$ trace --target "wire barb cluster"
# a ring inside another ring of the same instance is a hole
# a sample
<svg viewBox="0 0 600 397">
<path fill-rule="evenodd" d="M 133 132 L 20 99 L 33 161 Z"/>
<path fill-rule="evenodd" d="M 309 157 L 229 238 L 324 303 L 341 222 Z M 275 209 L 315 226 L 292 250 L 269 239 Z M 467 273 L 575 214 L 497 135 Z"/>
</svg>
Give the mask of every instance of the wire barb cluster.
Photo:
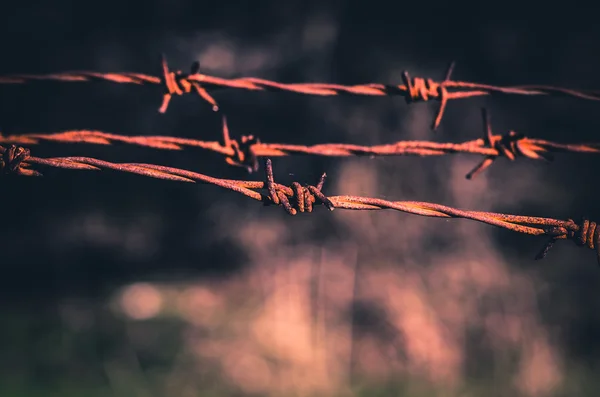
<svg viewBox="0 0 600 397">
<path fill-rule="evenodd" d="M 264 143 L 253 135 L 244 135 L 237 139 L 231 138 L 226 118 L 224 116 L 222 130 L 223 138 L 221 142 L 162 136 L 129 136 L 113 134 L 97 131 L 79 130 L 48 134 L 28 134 L 0 136 L 0 143 L 6 143 L 27 145 L 36 144 L 42 141 L 69 143 L 83 143 L 108 145 L 114 143 L 123 143 L 159 149 L 180 150 L 186 147 L 196 147 L 206 149 L 224 155 L 227 164 L 246 168 L 250 173 L 258 171 L 258 157 L 271 157 L 295 155 L 309 155 L 345 157 L 352 156 L 387 156 L 400 155 L 437 156 L 461 153 L 483 155 L 484 159 L 465 176 L 469 179 L 473 178 L 491 165 L 500 156 L 513 161 L 520 157 L 536 160 L 553 161 L 552 153 L 564 152 L 600 154 L 600 143 L 576 144 L 557 143 L 539 139 L 532 139 L 512 131 L 502 135 L 492 135 L 489 113 L 482 109 L 484 128 L 483 138 L 459 143 L 440 143 L 428 141 L 399 141 L 389 144 L 370 146 L 332 143 L 309 146 L 272 143 Z"/>
<path fill-rule="evenodd" d="M 268 205 L 279 205 L 290 215 L 296 215 L 300 212 L 312 212 L 314 203 L 318 203 L 331 210 L 336 208 L 354 210 L 378 210 L 389 209 L 428 217 L 469 219 L 524 234 L 549 236 L 550 240 L 535 259 L 543 259 L 556 240 L 565 239 L 573 240 L 578 246 L 585 246 L 596 251 L 598 261 L 600 265 L 600 228 L 596 222 L 585 219 L 578 223 L 570 219 L 565 221 L 549 218 L 522 216 L 488 212 L 462 210 L 438 204 L 412 201 L 390 201 L 376 198 L 356 196 L 325 196 L 322 190 L 326 175 L 322 175 L 317 185 L 302 185 L 296 182 L 287 187 L 274 181 L 272 161 L 268 158 L 265 162 L 265 181 L 245 181 L 221 179 L 190 171 L 158 165 L 134 163 L 113 163 L 93 158 L 83 157 L 42 158 L 32 157 L 28 149 L 13 145 L 8 148 L 0 146 L 1 161 L 0 166 L 1 173 L 12 173 L 31 176 L 40 176 L 41 174 L 26 168 L 33 164 L 58 168 L 92 170 L 108 169 L 161 179 L 184 182 L 198 182 L 215 185 L 239 193 Z M 267 190 L 266 195 L 256 190 Z"/>
<path fill-rule="evenodd" d="M 537 256 L 536 259 L 541 259 L 545 257 L 549 249 L 553 247 L 554 243 L 559 239 L 569 239 L 574 241 L 579 246 L 583 246 L 596 250 L 598 264 L 600 264 L 600 225 L 583 217 L 578 224 L 570 218 L 564 225 L 551 227 L 547 229 L 546 234 L 552 236 Z"/>
<path fill-rule="evenodd" d="M 191 72 L 189 75 L 185 75 L 180 71 L 173 72 L 169 70 L 165 57 L 163 56 L 162 62 L 163 76 L 163 80 L 165 84 L 167 92 L 163 96 L 163 101 L 159 111 L 161 113 L 165 113 L 173 95 L 177 95 L 181 96 L 185 93 L 190 93 L 193 88 L 198 95 L 213 106 L 213 111 L 218 111 L 219 108 L 214 98 L 196 81 L 189 80 L 187 77 L 198 73 L 200 66 L 198 62 L 194 62 L 191 67 Z"/>
<path fill-rule="evenodd" d="M 521 156 L 537 160 L 542 159 L 548 161 L 552 161 L 553 157 L 545 152 L 543 146 L 536 145 L 535 141 L 527 139 L 524 134 L 518 134 L 512 130 L 507 134 L 494 136 L 492 132 L 491 123 L 489 114 L 485 108 L 482 108 L 482 115 L 484 128 L 483 147 L 492 149 L 496 152 L 492 155 L 488 155 L 470 172 L 466 176 L 467 179 L 471 179 L 477 174 L 483 171 L 490 166 L 499 157 L 504 157 L 512 161 Z M 600 145 L 598 149 L 600 153 Z"/>
<path fill-rule="evenodd" d="M 335 208 L 334 204 L 321 192 L 325 181 L 326 175 L 324 172 L 321 176 L 317 186 L 309 185 L 303 186 L 297 182 L 293 182 L 290 189 L 284 189 L 279 185 L 275 184 L 271 160 L 267 158 L 265 163 L 266 181 L 266 186 L 271 202 L 276 205 L 281 205 L 289 215 L 295 215 L 299 212 L 312 212 L 313 205 L 317 200 L 331 211 Z M 295 198 L 296 208 L 293 208 L 287 196 Z"/>
<path fill-rule="evenodd" d="M 179 96 L 193 92 L 212 105 L 214 111 L 220 110 L 216 101 L 207 90 L 220 88 L 237 89 L 253 91 L 283 91 L 306 95 L 327 96 L 349 95 L 374 96 L 403 96 L 408 103 L 417 102 L 426 102 L 432 99 L 440 101 L 440 107 L 431 128 L 435 129 L 440 125 L 448 100 L 500 94 L 534 96 L 549 95 L 566 96 L 595 101 L 600 101 L 600 91 L 592 90 L 578 90 L 542 85 L 527 85 L 506 87 L 451 80 L 454 63 L 449 66 L 444 80 L 440 82 L 420 77 L 411 77 L 406 71 L 402 75 L 403 84 L 398 85 L 371 83 L 355 85 L 348 85 L 321 83 L 284 83 L 253 77 L 246 77 L 231 79 L 220 78 L 199 73 L 200 66 L 198 62 L 193 63 L 189 74 L 179 70 L 171 72 L 163 55 L 162 64 L 162 73 L 160 77 L 137 73 L 104 73 L 88 71 L 80 71 L 41 75 L 13 75 L 0 77 L 0 84 L 21 84 L 31 81 L 47 80 L 66 82 L 80 82 L 101 80 L 125 84 L 163 84 L 165 91 L 159 112 L 165 113 L 174 94 Z"/>
<path fill-rule="evenodd" d="M 260 139 L 252 135 L 242 135 L 239 141 L 231 138 L 226 118 L 224 116 L 222 122 L 223 144 L 223 148 L 231 152 L 231 155 L 225 155 L 227 164 L 235 166 L 244 167 L 250 173 L 258 171 L 258 159 L 256 153 L 256 147 L 261 146 Z"/>
<path fill-rule="evenodd" d="M 26 168 L 24 161 L 30 157 L 30 150 L 19 146 L 12 145 L 7 149 L 0 149 L 1 156 L 0 159 L 0 171 L 4 174 L 11 174 L 31 176 L 42 176 L 39 172 Z"/>
</svg>

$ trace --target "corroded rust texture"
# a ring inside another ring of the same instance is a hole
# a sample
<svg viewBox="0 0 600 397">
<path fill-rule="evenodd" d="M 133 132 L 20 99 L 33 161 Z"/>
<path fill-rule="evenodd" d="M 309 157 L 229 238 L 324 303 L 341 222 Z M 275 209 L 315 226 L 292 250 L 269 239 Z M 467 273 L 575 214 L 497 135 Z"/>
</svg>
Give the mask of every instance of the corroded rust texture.
<svg viewBox="0 0 600 397">
<path fill-rule="evenodd" d="M 195 93 L 212 105 L 213 110 L 218 110 L 218 104 L 208 91 L 209 89 L 224 88 L 257 91 L 285 91 L 299 94 L 323 96 L 351 95 L 374 96 L 403 96 L 408 103 L 417 102 L 425 102 L 433 99 L 440 102 L 440 106 L 432 126 L 435 130 L 439 126 L 449 100 L 501 94 L 534 96 L 547 95 L 569 96 L 587 100 L 600 101 L 600 91 L 590 90 L 579 90 L 542 85 L 499 86 L 451 80 L 451 76 L 454 66 L 453 62 L 448 68 L 445 79 L 439 82 L 429 78 L 410 76 L 407 71 L 402 74 L 403 84 L 397 85 L 373 83 L 354 85 L 346 85 L 323 83 L 283 83 L 252 77 L 229 79 L 220 78 L 199 73 L 199 66 L 197 62 L 193 64 L 189 73 L 170 70 L 163 56 L 162 66 L 163 72 L 161 77 L 137 73 L 104 73 L 88 71 L 79 71 L 42 75 L 13 75 L 0 77 L 0 84 L 20 84 L 37 80 L 49 80 L 67 82 L 108 81 L 116 83 L 133 84 L 152 84 L 164 86 L 163 101 L 158 111 L 165 113 L 173 95 Z"/>
<path fill-rule="evenodd" d="M 281 207 L 290 215 L 312 212 L 314 204 L 320 204 L 331 210 L 337 209 L 360 210 L 377 210 L 390 209 L 428 217 L 469 219 L 521 233 L 532 235 L 544 235 L 551 238 L 535 259 L 542 259 L 557 239 L 570 239 L 578 245 L 587 247 L 596 251 L 598 263 L 600 264 L 600 225 L 587 219 L 576 222 L 572 219 L 564 220 L 476 211 L 468 211 L 432 203 L 412 201 L 390 201 L 376 198 L 356 196 L 325 196 L 322 191 L 327 174 L 322 175 L 317 185 L 302 185 L 295 181 L 288 187 L 275 182 L 271 160 L 267 158 L 265 162 L 265 181 L 245 181 L 221 179 L 186 170 L 157 165 L 137 163 L 113 163 L 93 158 L 83 157 L 40 158 L 30 156 L 29 149 L 12 145 L 7 148 L 0 146 L 0 172 L 31 176 L 42 176 L 39 172 L 32 170 L 30 165 L 38 165 L 69 169 L 92 170 L 108 169 L 161 179 L 186 182 L 199 182 L 215 185 L 239 193 L 268 205 L 276 205 Z M 266 193 L 256 191 L 265 189 Z"/>
<path fill-rule="evenodd" d="M 231 138 L 225 117 L 223 120 L 223 140 L 219 142 L 164 136 L 129 136 L 89 130 L 75 130 L 49 134 L 25 134 L 5 136 L 0 135 L 0 143 L 5 143 L 26 145 L 37 144 L 42 141 L 65 143 L 79 143 L 109 145 L 115 143 L 122 143 L 159 149 L 180 150 L 186 147 L 196 147 L 222 154 L 228 164 L 245 167 L 250 172 L 256 172 L 258 168 L 257 157 L 274 157 L 296 155 L 309 155 L 343 157 L 356 156 L 395 156 L 399 155 L 436 156 L 460 153 L 483 155 L 484 159 L 466 176 L 470 179 L 488 167 L 500 156 L 512 161 L 519 157 L 548 161 L 553 160 L 552 153 L 566 152 L 577 153 L 600 153 L 600 143 L 561 143 L 529 138 L 513 131 L 502 135 L 492 135 L 488 113 L 483 110 L 484 128 L 483 138 L 459 143 L 442 143 L 427 141 L 398 141 L 390 144 L 367 146 L 339 143 L 331 143 L 308 146 L 277 143 L 262 143 L 259 138 L 252 135 L 243 136 L 238 140 Z"/>
</svg>

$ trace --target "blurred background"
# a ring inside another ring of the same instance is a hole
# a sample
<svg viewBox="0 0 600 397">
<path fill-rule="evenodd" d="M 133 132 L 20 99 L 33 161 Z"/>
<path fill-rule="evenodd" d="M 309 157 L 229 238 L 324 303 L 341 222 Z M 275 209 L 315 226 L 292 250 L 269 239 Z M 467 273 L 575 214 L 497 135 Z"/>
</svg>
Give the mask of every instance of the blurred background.
<svg viewBox="0 0 600 397">
<path fill-rule="evenodd" d="M 44 178 L 3 177 L 0 192 L 3 211 L 0 232 L 0 395 L 5 396 L 486 396 L 597 396 L 600 273 L 592 251 L 561 241 L 542 262 L 532 260 L 546 239 L 521 235 L 465 220 L 442 220 L 386 211 L 373 212 L 327 211 L 322 208 L 294 217 L 218 187 L 170 182 L 126 174 L 43 169 Z M 413 6 L 351 1 L 214 1 L 78 2 L 60 0 L 2 4 L 0 73 L 50 73 L 74 70 L 160 74 L 160 53 L 165 53 L 172 68 L 186 70 L 197 60 L 203 73 L 224 77 L 254 76 L 286 82 L 401 83 L 401 71 L 442 80 L 448 61 L 456 60 L 455 79 L 501 85 L 546 84 L 577 88 L 600 88 L 599 25 L 586 25 L 561 10 L 560 23 L 543 17 L 508 21 L 494 17 L 489 5 L 465 9 L 428 2 L 424 11 Z M 401 97 L 313 97 L 290 94 L 220 90 L 213 93 L 227 117 L 233 138 L 252 133 L 264 142 L 311 144 L 333 142 L 380 144 L 406 139 L 460 142 L 482 136 L 481 107 L 489 108 L 495 133 L 516 132 L 560 142 L 599 141 L 598 104 L 569 98 L 494 97 L 452 101 L 437 133 L 429 130 L 438 103 L 407 105 Z M 564 154 L 551 163 L 500 160 L 471 182 L 463 178 L 481 159 L 475 156 L 360 158 L 291 157 L 274 159 L 275 178 L 281 183 L 315 183 L 322 172 L 328 172 L 325 193 L 435 202 L 467 209 L 559 218 L 600 217 L 597 196 L 599 157 Z M 93 83 L 38 83 L 0 87 L 0 132 L 10 134 L 86 129 L 125 134 L 170 135 L 217 141 L 221 136 L 221 116 L 196 96 L 175 97 L 165 115 L 157 112 L 163 95 L 160 87 Z M 227 166 L 221 156 L 200 150 L 164 151 L 126 146 L 59 145 L 50 143 L 30 147 L 34 156 L 81 155 L 119 162 L 146 162 L 185 168 L 221 178 L 261 180 L 262 175 Z"/>
</svg>

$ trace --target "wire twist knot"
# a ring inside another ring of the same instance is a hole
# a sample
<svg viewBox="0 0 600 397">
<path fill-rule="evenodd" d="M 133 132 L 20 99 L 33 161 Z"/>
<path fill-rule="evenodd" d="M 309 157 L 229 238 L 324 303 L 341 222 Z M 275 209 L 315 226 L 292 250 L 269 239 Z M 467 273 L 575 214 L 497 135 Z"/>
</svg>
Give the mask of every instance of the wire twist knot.
<svg viewBox="0 0 600 397">
<path fill-rule="evenodd" d="M 517 156 L 522 156 L 532 158 L 536 158 L 528 151 L 522 150 L 521 141 L 526 138 L 524 134 L 518 134 L 514 131 L 510 131 L 508 134 L 486 137 L 486 145 L 497 150 L 499 154 L 507 158 L 512 161 L 516 159 Z"/>
<path fill-rule="evenodd" d="M 193 88 L 199 96 L 208 102 L 213 106 L 213 111 L 218 111 L 219 107 L 214 99 L 197 81 L 192 81 L 189 79 L 190 75 L 197 75 L 200 66 L 198 62 L 194 62 L 191 67 L 190 74 L 185 74 L 179 70 L 173 72 L 169 70 L 165 57 L 163 57 L 162 63 L 163 73 L 163 77 L 166 88 L 166 92 L 163 96 L 163 101 L 159 111 L 161 113 L 165 113 L 173 95 L 177 95 L 181 96 L 185 93 L 191 93 Z"/>
<path fill-rule="evenodd" d="M 226 157 L 226 162 L 231 165 L 245 167 L 249 173 L 256 172 L 258 169 L 258 161 L 253 149 L 253 145 L 260 143 L 260 140 L 252 135 L 243 135 L 239 142 L 236 140 L 230 140 L 228 147 L 232 149 L 235 155 Z"/>
<path fill-rule="evenodd" d="M 403 74 L 403 81 L 407 88 L 407 94 L 405 98 L 408 103 L 416 102 L 420 101 L 425 102 L 431 99 L 439 99 L 448 94 L 443 85 L 429 78 L 425 79 L 426 78 L 417 77 L 411 78 L 406 71 Z"/>
<path fill-rule="evenodd" d="M 223 117 L 222 126 L 223 124 L 223 133 L 224 147 L 230 150 L 233 154 L 227 155 L 225 159 L 227 164 L 236 166 L 245 167 L 249 173 L 258 171 L 258 159 L 254 151 L 254 145 L 260 144 L 259 138 L 252 135 L 245 135 L 241 137 L 239 141 L 231 138 L 229 132 L 227 121 L 225 117 Z"/>
<path fill-rule="evenodd" d="M 488 155 L 470 172 L 466 176 L 467 179 L 471 179 L 477 174 L 488 168 L 497 158 L 501 156 L 513 161 L 519 156 L 521 156 L 536 160 L 541 159 L 548 161 L 552 161 L 552 155 L 543 153 L 539 148 L 531 147 L 527 147 L 524 141 L 527 139 L 525 135 L 511 131 L 507 134 L 499 135 L 493 135 L 491 125 L 490 116 L 486 109 L 482 107 L 481 111 L 484 129 L 483 134 L 483 145 L 480 147 L 494 149 L 497 153 L 492 155 Z"/>
<path fill-rule="evenodd" d="M 402 78 L 403 82 L 406 87 L 406 92 L 405 99 L 408 104 L 415 102 L 426 102 L 432 99 L 437 99 L 441 102 L 435 119 L 432 126 L 434 130 L 438 127 L 441 122 L 449 97 L 449 93 L 446 87 L 446 83 L 450 81 L 452 72 L 454 68 L 454 61 L 448 67 L 444 81 L 439 83 L 429 78 L 427 79 L 419 77 L 415 77 L 411 78 L 408 72 L 404 71 L 402 74 Z"/>
<path fill-rule="evenodd" d="M 552 236 L 551 237 L 547 244 L 536 258 L 536 259 L 540 259 L 546 256 L 547 253 L 558 239 L 568 239 L 574 241 L 577 246 L 584 246 L 596 250 L 598 263 L 600 266 L 600 224 L 597 223 L 583 217 L 578 223 L 569 218 L 563 226 L 551 227 L 546 229 L 546 235 Z"/>
<path fill-rule="evenodd" d="M 2 151 L 2 155 L 0 157 L 0 171 L 4 174 L 11 174 L 31 176 L 40 176 L 41 174 L 36 171 L 24 168 L 23 169 L 24 163 L 30 156 L 30 150 L 21 146 L 11 145 L 10 147 L 4 148 L 0 146 L 0 151 Z"/>
<path fill-rule="evenodd" d="M 289 215 L 295 215 L 299 212 L 312 212 L 313 206 L 317 201 L 325 206 L 332 212 L 335 208 L 333 204 L 321 191 L 325 181 L 326 175 L 325 173 L 321 176 L 317 186 L 309 185 L 302 186 L 299 182 L 293 182 L 290 187 L 274 183 L 273 170 L 271 160 L 267 159 L 265 163 L 266 181 L 265 185 L 268 192 L 267 204 L 271 203 L 282 206 Z M 290 197 L 294 200 L 295 209 L 290 202 Z"/>
</svg>

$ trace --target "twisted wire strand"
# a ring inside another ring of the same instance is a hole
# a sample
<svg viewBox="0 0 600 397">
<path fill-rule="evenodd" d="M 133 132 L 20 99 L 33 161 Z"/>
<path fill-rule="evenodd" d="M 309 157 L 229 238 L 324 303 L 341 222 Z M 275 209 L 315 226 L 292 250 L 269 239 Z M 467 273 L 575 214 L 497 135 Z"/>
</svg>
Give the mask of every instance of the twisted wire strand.
<svg viewBox="0 0 600 397">
<path fill-rule="evenodd" d="M 303 185 L 294 181 L 289 187 L 275 182 L 271 159 L 265 159 L 265 172 L 266 176 L 264 181 L 250 181 L 221 179 L 190 171 L 158 165 L 138 163 L 114 163 L 87 157 L 69 157 L 45 158 L 31 157 L 29 149 L 12 145 L 7 148 L 0 146 L 0 172 L 5 173 L 30 176 L 41 176 L 40 172 L 30 169 L 31 165 L 38 165 L 69 169 L 92 170 L 108 169 L 167 180 L 193 183 L 198 182 L 214 185 L 237 192 L 264 204 L 281 206 L 289 215 L 296 215 L 300 212 L 312 212 L 314 204 L 321 204 L 331 211 L 335 209 L 362 210 L 378 210 L 389 209 L 428 217 L 469 219 L 525 234 L 550 237 L 548 242 L 536 257 L 537 260 L 543 258 L 556 241 L 562 239 L 570 239 L 580 246 L 585 246 L 596 251 L 598 263 L 600 264 L 600 225 L 587 219 L 576 222 L 571 219 L 565 220 L 476 211 L 468 211 L 432 203 L 413 201 L 390 201 L 376 198 L 344 195 L 326 197 L 322 191 L 326 176 L 325 172 L 320 178 L 317 185 Z M 266 189 L 266 194 L 256 191 Z"/>
<path fill-rule="evenodd" d="M 369 146 L 336 143 L 320 144 L 310 146 L 274 143 L 263 143 L 253 135 L 242 136 L 239 141 L 231 138 L 226 119 L 223 118 L 223 138 L 222 142 L 163 136 L 128 136 L 88 130 L 77 130 L 48 134 L 29 134 L 0 136 L 0 143 L 5 143 L 25 145 L 37 144 L 43 141 L 66 143 L 80 143 L 109 145 L 115 143 L 122 143 L 159 149 L 181 150 L 185 147 L 195 147 L 210 150 L 224 156 L 229 165 L 245 167 L 250 173 L 258 171 L 258 157 L 274 157 L 296 155 L 310 155 L 343 157 L 356 156 L 395 156 L 399 155 L 436 156 L 461 153 L 482 155 L 486 157 L 466 176 L 469 180 L 488 167 L 500 156 L 513 161 L 518 157 L 549 161 L 553 160 L 551 154 L 562 152 L 600 154 L 600 143 L 574 144 L 558 143 L 540 139 L 531 139 L 513 131 L 503 135 L 492 135 L 489 114 L 482 108 L 484 127 L 484 138 L 458 143 L 442 143 L 426 141 L 400 141 L 389 144 Z"/>
<path fill-rule="evenodd" d="M 42 75 L 32 74 L 11 75 L 0 77 L 0 84 L 22 84 L 32 81 L 44 80 L 66 82 L 108 81 L 125 84 L 162 84 L 165 90 L 159 112 L 165 113 L 174 94 L 179 96 L 193 92 L 212 105 L 213 110 L 219 110 L 216 100 L 208 93 L 207 89 L 225 88 L 246 90 L 279 92 L 284 91 L 307 95 L 326 96 L 349 95 L 374 96 L 403 96 L 408 103 L 429 101 L 433 99 L 439 101 L 440 105 L 432 126 L 434 130 L 440 125 L 448 100 L 501 94 L 510 95 L 541 96 L 549 95 L 574 97 L 587 100 L 600 101 L 600 90 L 579 90 L 543 85 L 500 86 L 451 80 L 454 63 L 449 64 L 445 79 L 441 81 L 420 77 L 412 77 L 405 71 L 402 75 L 403 84 L 396 85 L 372 83 L 353 85 L 348 85 L 321 83 L 284 83 L 253 77 L 246 77 L 227 79 L 199 73 L 199 62 L 194 62 L 189 73 L 170 70 L 163 55 L 162 64 L 162 76 L 159 77 L 140 73 L 104 73 L 88 71 L 77 71 Z"/>
</svg>

